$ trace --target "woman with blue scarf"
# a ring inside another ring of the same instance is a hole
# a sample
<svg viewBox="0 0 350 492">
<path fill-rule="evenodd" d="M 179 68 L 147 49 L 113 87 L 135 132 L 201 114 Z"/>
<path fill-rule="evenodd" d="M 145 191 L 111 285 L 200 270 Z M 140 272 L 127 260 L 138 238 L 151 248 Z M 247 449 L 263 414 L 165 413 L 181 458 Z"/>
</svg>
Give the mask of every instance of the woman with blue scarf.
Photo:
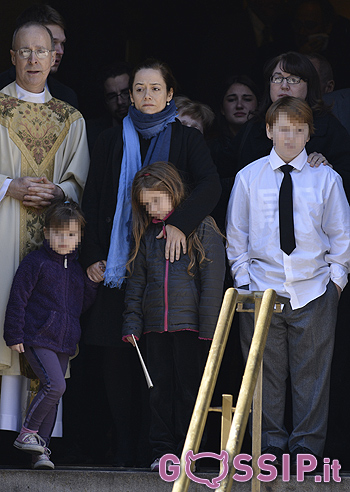
<svg viewBox="0 0 350 492">
<path fill-rule="evenodd" d="M 83 340 L 87 346 L 93 346 L 94 357 L 100 352 L 98 359 L 103 365 L 103 376 L 116 431 L 114 446 L 115 452 L 114 465 L 134 466 L 136 460 L 134 446 L 138 430 L 136 422 L 141 422 L 141 417 L 134 414 L 140 405 L 131 401 L 135 393 L 139 401 L 135 371 L 139 369 L 136 352 L 130 344 L 123 343 L 121 339 L 122 315 L 124 308 L 124 285 L 131 238 L 131 202 L 130 192 L 133 179 L 137 171 L 149 164 L 160 161 L 169 162 L 176 166 L 189 191 L 189 196 L 166 221 L 166 255 L 173 263 L 186 251 L 186 238 L 214 208 L 220 196 L 221 189 L 218 175 L 203 137 L 198 130 L 184 126 L 176 118 L 176 109 L 173 98 L 176 85 L 174 77 L 166 64 L 153 60 L 148 60 L 135 68 L 130 80 L 130 94 L 132 105 L 122 127 L 114 127 L 103 132 L 97 141 L 93 153 L 82 205 L 87 221 L 81 257 L 81 261 L 91 279 L 105 279 L 99 288 L 97 300 L 83 320 Z M 143 456 L 136 464 L 147 464 L 147 457 Z"/>
</svg>

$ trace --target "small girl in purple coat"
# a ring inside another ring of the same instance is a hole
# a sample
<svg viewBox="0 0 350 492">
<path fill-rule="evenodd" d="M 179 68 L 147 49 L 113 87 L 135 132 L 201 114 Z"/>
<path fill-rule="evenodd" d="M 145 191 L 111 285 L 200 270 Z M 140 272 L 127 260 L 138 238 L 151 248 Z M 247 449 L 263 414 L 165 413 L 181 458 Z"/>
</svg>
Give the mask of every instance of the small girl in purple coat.
<svg viewBox="0 0 350 492">
<path fill-rule="evenodd" d="M 81 314 L 94 302 L 98 284 L 89 279 L 76 259 L 85 221 L 79 206 L 71 201 L 55 203 L 46 213 L 44 232 L 45 239 L 41 248 L 28 254 L 21 263 L 15 275 L 7 307 L 4 328 L 4 338 L 7 344 L 12 350 L 23 353 L 40 382 L 39 390 L 28 409 L 24 423 L 19 435 L 14 443 L 14 447 L 33 454 L 33 469 L 54 469 L 54 465 L 50 460 L 49 442 L 55 423 L 58 403 L 66 388 L 65 375 L 70 356 L 74 355 L 81 332 L 79 320 Z"/>
</svg>

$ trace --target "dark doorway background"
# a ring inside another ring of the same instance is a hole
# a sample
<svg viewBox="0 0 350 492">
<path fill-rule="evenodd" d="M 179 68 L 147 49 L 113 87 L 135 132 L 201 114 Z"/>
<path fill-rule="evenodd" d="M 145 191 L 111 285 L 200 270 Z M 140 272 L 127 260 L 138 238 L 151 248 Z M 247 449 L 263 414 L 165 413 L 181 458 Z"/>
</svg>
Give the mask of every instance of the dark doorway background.
<svg viewBox="0 0 350 492">
<path fill-rule="evenodd" d="M 246 25 L 246 16 L 243 21 L 244 0 L 206 0 L 177 0 L 168 3 L 160 0 L 149 2 L 138 0 L 125 1 L 121 0 L 113 1 L 107 0 L 80 2 L 76 0 L 65 0 L 42 2 L 34 2 L 19 0 L 13 6 L 9 0 L 5 0 L 5 14 L 0 21 L 2 46 L 0 57 L 0 72 L 6 70 L 10 65 L 9 50 L 16 17 L 27 7 L 35 3 L 48 3 L 62 14 L 67 24 L 66 34 L 67 38 L 64 58 L 57 75 L 58 79 L 75 90 L 78 96 L 81 110 L 86 119 L 98 116 L 101 112 L 102 97 L 100 93 L 99 76 L 102 67 L 113 61 L 128 60 L 132 65 L 147 57 L 155 57 L 167 62 L 172 69 L 179 84 L 179 91 L 193 99 L 197 99 L 215 105 L 214 93 L 216 85 L 222 78 L 223 74 L 250 72 L 253 77 L 260 75 L 263 62 L 255 65 L 255 56 L 250 49 L 253 33 Z M 272 56 L 292 47 L 283 43 L 275 46 L 273 52 L 263 53 L 262 59 Z M 282 0 L 278 3 L 287 7 L 292 0 Z"/>
<path fill-rule="evenodd" d="M 0 24 L 0 37 L 2 48 L 0 52 L 0 73 L 10 66 L 9 50 L 16 17 L 26 8 L 34 3 L 48 3 L 62 14 L 67 24 L 67 40 L 64 58 L 57 75 L 58 79 L 75 90 L 78 96 L 81 110 L 86 120 L 100 115 L 103 103 L 99 82 L 101 68 L 112 61 L 126 60 L 134 64 L 149 56 L 159 58 L 170 65 L 179 84 L 179 92 L 193 98 L 215 106 L 215 90 L 224 76 L 236 73 L 246 73 L 260 83 L 263 64 L 268 58 L 294 48 L 289 15 L 296 3 L 292 0 L 264 0 L 264 4 L 270 4 L 271 14 L 281 6 L 284 10 L 273 33 L 277 42 L 259 53 L 254 52 L 254 36 L 244 11 L 248 0 L 177 0 L 170 2 L 155 0 L 148 2 L 140 0 L 105 0 L 80 2 L 76 0 L 50 0 L 46 2 L 22 0 L 3 0 Z M 350 7 L 347 0 L 332 0 L 333 4 L 339 13 L 350 15 Z"/>
<path fill-rule="evenodd" d="M 2 46 L 0 57 L 0 72 L 6 70 L 10 63 L 9 51 L 15 20 L 21 11 L 34 3 L 47 3 L 59 11 L 63 16 L 67 25 L 66 33 L 67 39 L 64 58 L 56 78 L 75 90 L 78 95 L 81 110 L 87 119 L 99 115 L 101 101 L 97 94 L 100 68 L 113 61 L 126 59 L 132 64 L 150 56 L 166 61 L 171 67 L 179 83 L 182 92 L 193 98 L 197 97 L 198 80 L 195 72 L 204 38 L 210 25 L 215 25 L 213 15 L 221 15 L 221 9 L 228 9 L 233 15 L 242 9 L 242 0 L 210 2 L 177 0 L 173 2 L 154 0 L 147 2 L 139 0 L 123 1 L 114 1 L 107 0 L 80 2 L 76 0 L 66 0 L 42 2 L 33 2 L 22 0 L 16 1 L 15 5 L 9 0 L 5 0 L 5 14 L 0 21 Z"/>
<path fill-rule="evenodd" d="M 172 69 L 180 87 L 180 91 L 192 98 L 198 98 L 198 77 L 196 71 L 199 60 L 203 55 L 201 47 L 209 29 L 208 23 L 213 24 L 213 15 L 221 14 L 220 5 L 224 9 L 228 8 L 234 13 L 242 9 L 242 0 L 210 2 L 178 0 L 169 3 L 159 0 L 148 2 L 138 0 L 113 2 L 106 0 L 95 2 L 80 3 L 76 1 L 63 0 L 49 3 L 63 14 L 67 22 L 67 45 L 65 57 L 58 77 L 77 92 L 83 113 L 86 118 L 96 117 L 101 111 L 100 106 L 102 101 L 98 90 L 100 68 L 115 60 L 127 60 L 133 65 L 147 57 L 155 57 L 167 62 Z M 202 80 L 201 95 L 205 92 L 206 81 Z"/>
</svg>

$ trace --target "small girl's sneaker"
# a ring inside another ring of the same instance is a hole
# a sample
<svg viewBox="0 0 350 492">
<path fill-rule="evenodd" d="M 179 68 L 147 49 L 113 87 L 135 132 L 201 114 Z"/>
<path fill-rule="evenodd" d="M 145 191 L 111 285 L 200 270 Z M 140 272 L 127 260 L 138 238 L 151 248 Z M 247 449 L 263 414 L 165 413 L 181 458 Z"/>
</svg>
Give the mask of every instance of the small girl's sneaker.
<svg viewBox="0 0 350 492">
<path fill-rule="evenodd" d="M 153 471 L 158 472 L 159 470 L 159 466 L 160 458 L 156 458 L 152 464 L 150 466 L 151 471 Z"/>
<path fill-rule="evenodd" d="M 36 433 L 27 433 L 23 434 L 20 434 L 15 441 L 13 445 L 18 449 L 33 454 L 43 454 L 45 451 L 45 441 Z"/>
<path fill-rule="evenodd" d="M 152 464 L 150 466 L 151 471 L 159 472 L 159 468 L 160 458 L 156 458 Z M 170 471 L 169 466 L 170 468 L 171 462 L 169 461 L 167 461 L 166 465 L 166 469 L 168 473 Z M 193 465 L 193 469 L 192 472 L 195 472 L 195 465 Z"/>
<path fill-rule="evenodd" d="M 53 470 L 55 467 L 54 463 L 50 460 L 51 451 L 47 448 L 45 446 L 45 450 L 44 453 L 39 455 L 35 456 L 32 457 L 32 468 L 36 470 L 49 470 L 47 469 Z"/>
</svg>

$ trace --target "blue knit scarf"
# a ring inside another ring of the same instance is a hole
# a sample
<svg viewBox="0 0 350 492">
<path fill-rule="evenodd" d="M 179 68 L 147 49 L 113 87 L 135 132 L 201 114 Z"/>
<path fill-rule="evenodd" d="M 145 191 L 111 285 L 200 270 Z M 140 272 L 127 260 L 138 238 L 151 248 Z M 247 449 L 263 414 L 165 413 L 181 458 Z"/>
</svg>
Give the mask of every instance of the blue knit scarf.
<svg viewBox="0 0 350 492">
<path fill-rule="evenodd" d="M 144 139 L 152 139 L 143 165 L 145 166 L 152 163 L 162 161 L 168 162 L 171 136 L 171 123 L 175 121 L 176 109 L 173 99 L 164 110 L 155 114 L 144 114 L 130 105 L 128 116 L 123 119 L 123 153 L 117 198 L 117 204 L 114 218 L 109 250 L 104 278 L 104 283 L 110 287 L 121 287 L 126 274 L 126 266 L 129 256 L 132 233 L 131 187 L 135 175 L 142 167 L 139 137 L 138 132 Z"/>
</svg>

